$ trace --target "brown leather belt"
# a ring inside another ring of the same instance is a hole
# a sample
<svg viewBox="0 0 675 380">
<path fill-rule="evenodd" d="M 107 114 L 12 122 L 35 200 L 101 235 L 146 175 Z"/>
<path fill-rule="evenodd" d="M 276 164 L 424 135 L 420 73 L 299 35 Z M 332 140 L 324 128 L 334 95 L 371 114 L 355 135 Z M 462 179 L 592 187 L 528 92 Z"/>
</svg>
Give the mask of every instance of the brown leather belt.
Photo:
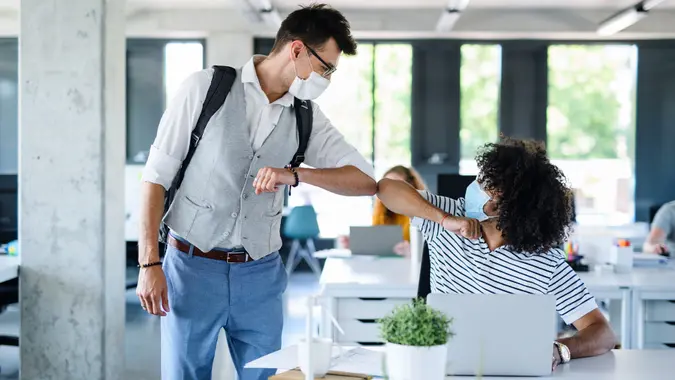
<svg viewBox="0 0 675 380">
<path fill-rule="evenodd" d="M 191 247 L 193 255 L 210 259 L 229 262 L 227 263 L 244 263 L 253 260 L 246 251 L 232 251 L 232 252 L 221 250 L 212 250 L 208 252 L 204 252 L 195 246 L 181 241 L 170 235 L 168 237 L 168 244 L 173 247 L 186 254 L 189 254 Z"/>
</svg>

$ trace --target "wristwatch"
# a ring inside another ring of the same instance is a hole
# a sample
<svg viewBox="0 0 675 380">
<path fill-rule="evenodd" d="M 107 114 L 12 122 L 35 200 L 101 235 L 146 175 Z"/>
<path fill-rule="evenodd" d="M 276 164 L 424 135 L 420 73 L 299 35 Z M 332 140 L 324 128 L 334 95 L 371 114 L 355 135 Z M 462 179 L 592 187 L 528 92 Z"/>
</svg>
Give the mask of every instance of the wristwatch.
<svg viewBox="0 0 675 380">
<path fill-rule="evenodd" d="M 571 354 L 569 349 L 566 345 L 556 341 L 553 341 L 554 344 L 558 350 L 561 360 L 562 364 L 567 363 L 571 360 Z"/>
</svg>

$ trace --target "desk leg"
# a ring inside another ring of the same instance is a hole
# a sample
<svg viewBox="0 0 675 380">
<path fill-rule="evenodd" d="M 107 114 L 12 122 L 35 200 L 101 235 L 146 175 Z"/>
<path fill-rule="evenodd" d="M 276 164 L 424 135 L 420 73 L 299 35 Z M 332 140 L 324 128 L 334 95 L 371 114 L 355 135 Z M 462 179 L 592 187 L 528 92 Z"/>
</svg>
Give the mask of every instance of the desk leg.
<svg viewBox="0 0 675 380">
<path fill-rule="evenodd" d="M 633 322 L 632 309 L 632 294 L 631 289 L 625 288 L 621 290 L 622 292 L 621 317 L 621 345 L 622 349 L 631 349 L 632 347 Z"/>
<path fill-rule="evenodd" d="M 633 318 L 632 322 L 633 326 L 632 332 L 633 331 L 632 339 L 633 347 L 631 348 L 638 349 L 644 349 L 644 319 L 645 321 L 644 310 L 645 302 L 642 298 L 641 292 L 638 290 L 633 291 L 632 300 Z"/>
<path fill-rule="evenodd" d="M 337 318 L 336 312 L 337 308 L 337 302 L 336 298 L 330 297 L 326 297 L 321 299 L 321 316 L 319 330 L 319 336 L 323 338 L 333 339 L 335 341 L 335 337 L 334 328 L 332 324 L 331 315 L 335 316 Z"/>
</svg>

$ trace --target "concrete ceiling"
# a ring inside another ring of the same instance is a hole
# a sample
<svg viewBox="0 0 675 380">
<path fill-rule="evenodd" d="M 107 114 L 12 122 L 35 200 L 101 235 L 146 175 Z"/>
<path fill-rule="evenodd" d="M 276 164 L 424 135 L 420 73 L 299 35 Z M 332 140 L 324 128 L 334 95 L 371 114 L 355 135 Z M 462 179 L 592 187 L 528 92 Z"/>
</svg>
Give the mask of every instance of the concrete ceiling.
<svg viewBox="0 0 675 380">
<path fill-rule="evenodd" d="M 510 9 L 611 9 L 617 10 L 634 4 L 639 0 L 470 0 L 469 7 L 473 9 L 489 8 Z M 345 9 L 422 8 L 435 8 L 442 9 L 448 2 L 443 0 L 371 0 L 367 1 L 359 0 L 323 0 L 337 8 Z M 186 9 L 215 8 L 235 8 L 242 0 L 126 0 L 129 8 L 169 9 L 176 8 Z M 293 8 L 302 3 L 306 3 L 310 1 L 288 0 L 272 0 L 271 2 L 280 8 Z M 20 0 L 0 0 L 0 8 L 11 9 L 18 9 Z M 662 8 L 675 8 L 675 1 L 669 0 L 658 6 Z"/>
<path fill-rule="evenodd" d="M 479 39 L 537 38 L 554 39 L 597 39 L 597 24 L 619 10 L 636 3 L 639 0 L 470 0 L 469 5 L 451 32 L 441 34 L 435 32 L 435 24 L 449 0 L 324 0 L 343 12 L 350 22 L 357 37 L 374 38 L 426 38 L 449 37 Z M 251 8 L 246 6 L 246 2 L 254 4 L 260 0 L 127 0 L 127 28 L 129 36 L 148 37 L 202 37 L 221 32 L 242 32 L 262 36 L 271 36 L 275 31 L 256 21 L 257 16 L 251 16 Z M 675 38 L 675 0 L 667 0 L 650 12 L 650 16 L 611 38 Z M 16 35 L 18 31 L 18 10 L 19 0 L 0 0 L 0 35 Z M 282 18 L 299 5 L 322 0 L 269 0 L 279 11 Z"/>
</svg>

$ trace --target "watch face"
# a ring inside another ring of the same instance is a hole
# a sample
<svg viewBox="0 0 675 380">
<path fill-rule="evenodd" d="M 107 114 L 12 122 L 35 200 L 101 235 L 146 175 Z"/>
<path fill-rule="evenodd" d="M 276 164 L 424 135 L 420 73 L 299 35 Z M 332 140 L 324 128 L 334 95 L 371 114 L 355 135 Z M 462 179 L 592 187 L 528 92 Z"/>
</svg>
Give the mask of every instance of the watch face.
<svg viewBox="0 0 675 380">
<path fill-rule="evenodd" d="M 565 363 L 570 361 L 571 357 L 569 349 L 566 345 L 562 344 L 559 345 L 561 353 L 561 357 L 563 361 Z"/>
</svg>

